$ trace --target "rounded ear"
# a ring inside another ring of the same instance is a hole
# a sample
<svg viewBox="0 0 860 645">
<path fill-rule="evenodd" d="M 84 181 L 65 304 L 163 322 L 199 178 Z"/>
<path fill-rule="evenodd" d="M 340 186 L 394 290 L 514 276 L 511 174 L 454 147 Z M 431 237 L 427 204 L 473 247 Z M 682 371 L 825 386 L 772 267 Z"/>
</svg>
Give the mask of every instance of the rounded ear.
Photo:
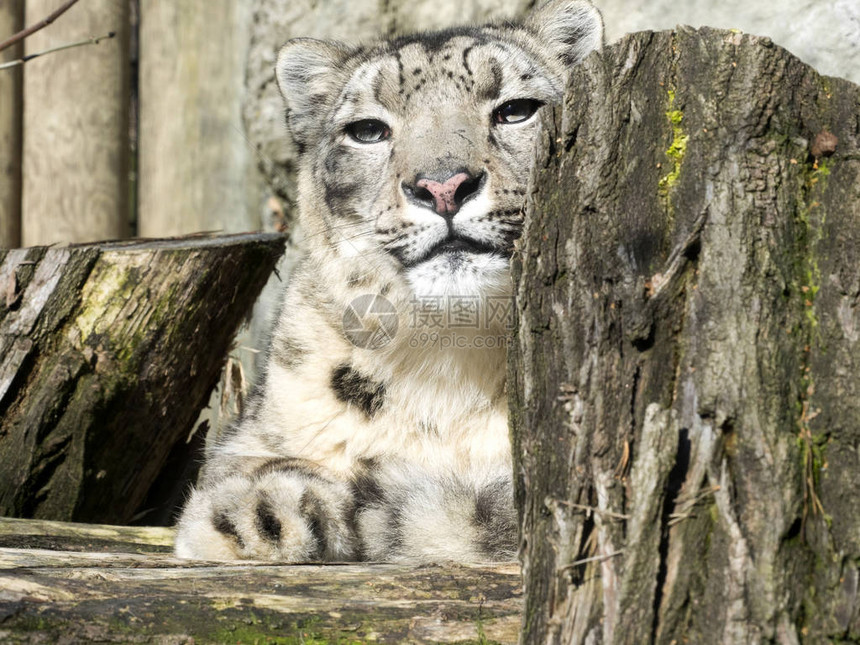
<svg viewBox="0 0 860 645">
<path fill-rule="evenodd" d="M 599 11 L 587 0 L 548 0 L 537 7 L 526 18 L 525 25 L 537 33 L 540 41 L 546 43 L 566 65 L 576 64 L 592 51 L 601 48 L 603 44 L 603 22 Z"/>
<path fill-rule="evenodd" d="M 276 80 L 287 107 L 287 120 L 289 128 L 297 143 L 304 144 L 315 134 L 322 117 L 322 109 L 331 102 L 346 81 L 346 76 L 342 65 L 352 51 L 343 43 L 305 38 L 298 38 L 289 41 L 280 49 L 276 64 Z"/>
</svg>

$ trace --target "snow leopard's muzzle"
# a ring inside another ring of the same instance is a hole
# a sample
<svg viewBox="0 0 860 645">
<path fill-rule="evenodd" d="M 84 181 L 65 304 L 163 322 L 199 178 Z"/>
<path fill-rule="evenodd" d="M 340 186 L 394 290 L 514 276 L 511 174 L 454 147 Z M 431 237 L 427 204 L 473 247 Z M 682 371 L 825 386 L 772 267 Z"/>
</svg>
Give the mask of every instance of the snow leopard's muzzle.
<svg viewBox="0 0 860 645">
<path fill-rule="evenodd" d="M 504 222 L 504 216 L 492 211 L 493 200 L 488 196 L 489 173 L 486 169 L 472 170 L 464 166 L 457 166 L 452 170 L 430 173 L 418 173 L 410 180 L 401 180 L 399 188 L 407 206 L 425 215 L 424 224 L 405 232 L 384 247 L 407 269 L 443 256 L 449 258 L 452 264 L 461 264 L 468 259 L 477 256 L 493 256 L 506 259 L 510 257 L 514 240 L 520 233 L 520 220 Z"/>
<path fill-rule="evenodd" d="M 447 234 L 421 249 L 421 253 L 409 253 L 401 246 L 390 247 L 389 252 L 408 268 L 444 254 L 466 255 L 471 254 L 494 254 L 506 257 L 510 254 L 512 239 L 517 236 L 513 232 L 509 239 L 504 236 L 494 240 L 480 239 L 465 232 L 456 220 L 457 214 L 470 202 L 477 200 L 486 188 L 488 173 L 484 170 L 476 171 L 460 168 L 453 172 L 436 173 L 431 176 L 419 173 L 411 182 L 401 181 L 400 189 L 408 202 L 417 207 L 431 211 L 444 220 Z"/>
</svg>

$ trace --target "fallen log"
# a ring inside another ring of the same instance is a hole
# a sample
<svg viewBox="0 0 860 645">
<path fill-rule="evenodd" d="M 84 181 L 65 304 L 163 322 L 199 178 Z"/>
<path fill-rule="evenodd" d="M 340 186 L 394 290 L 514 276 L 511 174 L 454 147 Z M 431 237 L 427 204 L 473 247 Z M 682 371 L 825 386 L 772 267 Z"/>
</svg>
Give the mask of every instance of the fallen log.
<svg viewBox="0 0 860 645">
<path fill-rule="evenodd" d="M 139 514 L 152 486 L 173 490 L 184 485 L 182 468 L 162 471 L 173 450 L 182 452 L 196 420 L 216 383 L 236 331 L 283 252 L 284 237 L 272 234 L 129 241 L 76 246 L 0 250 L 0 455 L 0 515 L 98 522 L 126 523 Z"/>
<path fill-rule="evenodd" d="M 425 643 L 517 643 L 521 611 L 519 567 L 511 564 L 482 566 L 368 564 L 282 565 L 243 562 L 228 565 L 177 560 L 169 555 L 173 538 L 172 529 L 101 526 L 0 518 L 0 642 L 68 642 L 250 643 L 362 643 L 367 641 Z"/>
</svg>

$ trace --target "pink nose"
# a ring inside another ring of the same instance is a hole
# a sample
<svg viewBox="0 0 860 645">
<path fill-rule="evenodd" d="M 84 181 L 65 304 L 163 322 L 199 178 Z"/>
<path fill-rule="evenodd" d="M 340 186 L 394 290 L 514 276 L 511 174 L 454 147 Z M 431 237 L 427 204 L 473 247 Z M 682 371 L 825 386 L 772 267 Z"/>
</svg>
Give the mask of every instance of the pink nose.
<svg viewBox="0 0 860 645">
<path fill-rule="evenodd" d="M 460 172 L 452 176 L 443 183 L 424 178 L 419 180 L 415 184 L 417 188 L 425 190 L 430 193 L 434 202 L 434 211 L 440 215 L 453 215 L 459 210 L 463 200 L 466 195 L 457 195 L 458 189 L 467 181 L 471 179 L 470 175 L 464 172 Z"/>
</svg>

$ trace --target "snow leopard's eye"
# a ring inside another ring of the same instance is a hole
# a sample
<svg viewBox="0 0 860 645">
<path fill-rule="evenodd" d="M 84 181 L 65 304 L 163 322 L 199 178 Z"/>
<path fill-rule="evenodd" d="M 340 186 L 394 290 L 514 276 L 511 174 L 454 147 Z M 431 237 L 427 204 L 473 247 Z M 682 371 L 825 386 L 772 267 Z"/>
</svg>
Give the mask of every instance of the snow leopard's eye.
<svg viewBox="0 0 860 645">
<path fill-rule="evenodd" d="M 493 113 L 493 122 L 500 124 L 514 124 L 523 122 L 532 117 L 535 113 L 543 104 L 541 101 L 530 99 L 516 99 L 505 103 L 495 109 Z"/>
<path fill-rule="evenodd" d="M 381 121 L 374 119 L 365 119 L 351 123 L 346 126 L 346 132 L 354 141 L 367 144 L 380 142 L 388 139 L 391 135 L 391 131 L 388 125 Z"/>
</svg>

